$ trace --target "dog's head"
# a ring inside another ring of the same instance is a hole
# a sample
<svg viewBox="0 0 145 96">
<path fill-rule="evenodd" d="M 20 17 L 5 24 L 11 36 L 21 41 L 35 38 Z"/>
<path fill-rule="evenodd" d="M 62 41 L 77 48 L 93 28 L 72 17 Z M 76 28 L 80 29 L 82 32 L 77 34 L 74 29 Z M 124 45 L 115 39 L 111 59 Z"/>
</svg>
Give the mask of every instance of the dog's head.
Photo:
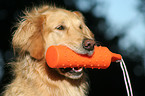
<svg viewBox="0 0 145 96">
<path fill-rule="evenodd" d="M 38 9 L 34 9 L 31 11 L 26 13 L 26 16 L 24 16 L 23 20 L 19 23 L 18 28 L 15 33 L 13 37 L 13 43 L 14 49 L 18 50 L 20 54 L 29 53 L 31 57 L 32 57 L 37 60 L 41 60 L 45 57 L 45 53 L 48 47 L 52 45 L 64 45 L 68 47 L 74 51 L 79 54 L 85 54 L 92 55 L 93 53 L 95 43 L 94 38 L 92 33 L 84 23 L 84 19 L 81 13 L 77 11 L 73 12 L 63 9 L 51 7 L 45 7 Z M 60 74 L 72 79 L 78 79 L 82 77 L 83 73 L 83 68 L 59 68 L 61 69 L 56 69 Z"/>
</svg>

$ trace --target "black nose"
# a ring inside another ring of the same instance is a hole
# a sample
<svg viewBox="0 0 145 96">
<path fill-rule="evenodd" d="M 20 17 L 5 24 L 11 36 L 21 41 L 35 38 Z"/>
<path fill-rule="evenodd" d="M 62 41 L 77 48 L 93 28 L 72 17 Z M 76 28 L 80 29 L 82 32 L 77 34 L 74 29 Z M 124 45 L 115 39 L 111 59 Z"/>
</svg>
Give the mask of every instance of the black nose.
<svg viewBox="0 0 145 96">
<path fill-rule="evenodd" d="M 94 40 L 90 39 L 84 39 L 83 41 L 83 45 L 82 43 L 84 49 L 90 51 L 94 50 L 95 42 Z"/>
</svg>

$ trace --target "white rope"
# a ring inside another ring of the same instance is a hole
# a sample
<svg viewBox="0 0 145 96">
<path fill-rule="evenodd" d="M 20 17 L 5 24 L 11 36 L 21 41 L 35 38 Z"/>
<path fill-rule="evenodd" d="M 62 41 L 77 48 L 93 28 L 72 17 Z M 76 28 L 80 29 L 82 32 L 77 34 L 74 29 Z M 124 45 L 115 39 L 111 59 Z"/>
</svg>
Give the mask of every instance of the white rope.
<svg viewBox="0 0 145 96">
<path fill-rule="evenodd" d="M 125 63 L 123 59 L 120 60 L 116 62 L 120 62 L 120 65 L 123 72 L 123 75 L 126 88 L 128 96 L 133 96 L 133 93 L 131 83 L 127 69 Z"/>
</svg>

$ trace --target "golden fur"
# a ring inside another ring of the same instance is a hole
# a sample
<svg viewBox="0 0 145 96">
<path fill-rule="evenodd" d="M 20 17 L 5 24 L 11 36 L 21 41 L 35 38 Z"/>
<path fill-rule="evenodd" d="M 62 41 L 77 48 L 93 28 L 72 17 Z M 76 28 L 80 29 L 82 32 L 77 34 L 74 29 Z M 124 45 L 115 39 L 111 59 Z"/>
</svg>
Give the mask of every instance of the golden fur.
<svg viewBox="0 0 145 96">
<path fill-rule="evenodd" d="M 82 44 L 82 40 L 85 38 L 93 39 L 93 35 L 91 32 L 84 23 L 83 17 L 81 13 L 77 12 L 73 12 L 63 9 L 54 7 L 46 6 L 42 6 L 44 7 L 36 8 L 32 9 L 30 12 L 26 11 L 25 15 L 19 23 L 17 29 L 14 33 L 12 42 L 14 50 L 18 55 L 16 61 L 11 63 L 12 67 L 13 66 L 15 77 L 11 84 L 7 85 L 4 94 L 4 96 L 86 96 L 88 91 L 88 86 L 87 77 L 85 73 L 84 73 L 82 77 L 77 79 L 71 79 L 64 75 L 64 76 L 60 74 L 55 70 L 48 67 L 45 61 L 45 53 L 48 47 L 52 45 L 64 45 L 70 48 L 76 52 L 80 54 L 85 54 L 88 52 L 83 49 Z M 63 30 L 62 31 L 61 27 L 59 27 L 63 25 L 65 29 Z"/>
</svg>

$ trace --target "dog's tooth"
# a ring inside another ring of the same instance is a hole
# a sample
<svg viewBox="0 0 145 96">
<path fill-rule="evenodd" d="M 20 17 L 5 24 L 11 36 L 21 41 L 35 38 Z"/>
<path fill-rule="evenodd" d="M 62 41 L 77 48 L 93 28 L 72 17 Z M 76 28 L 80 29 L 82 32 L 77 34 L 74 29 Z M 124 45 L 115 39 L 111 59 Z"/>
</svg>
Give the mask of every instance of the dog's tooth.
<svg viewBox="0 0 145 96">
<path fill-rule="evenodd" d="M 72 68 L 73 70 L 77 72 L 81 72 L 83 69 L 84 68 L 79 68 L 78 70 L 74 68 Z"/>
</svg>

